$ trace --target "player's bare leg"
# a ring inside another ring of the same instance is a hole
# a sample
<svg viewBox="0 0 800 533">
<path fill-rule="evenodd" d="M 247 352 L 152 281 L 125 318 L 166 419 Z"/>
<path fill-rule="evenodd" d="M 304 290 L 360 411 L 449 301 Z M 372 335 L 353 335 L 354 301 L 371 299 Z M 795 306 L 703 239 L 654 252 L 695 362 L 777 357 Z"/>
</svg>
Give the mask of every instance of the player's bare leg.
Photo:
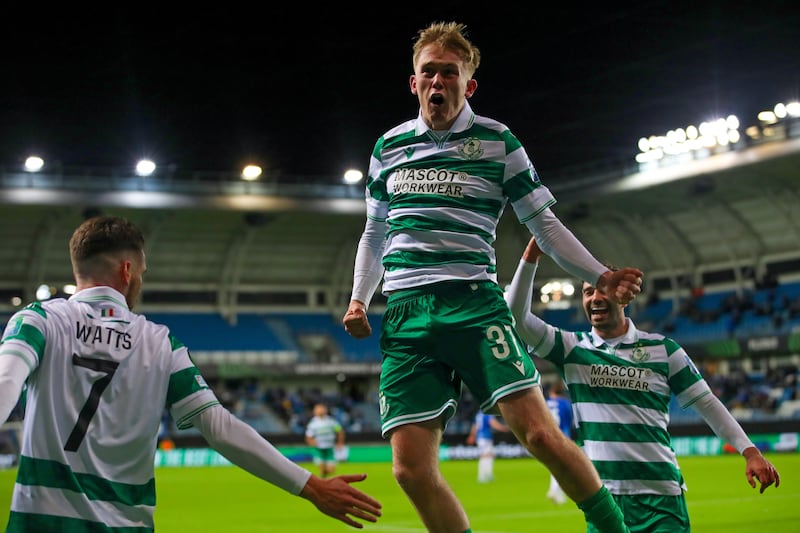
<svg viewBox="0 0 800 533">
<path fill-rule="evenodd" d="M 442 475 L 439 468 L 439 447 L 442 436 L 441 419 L 436 419 L 425 423 L 404 425 L 394 429 L 390 437 L 393 456 L 393 475 L 417 511 L 428 531 L 432 533 L 461 533 L 469 529 L 469 521 L 462 505 Z"/>
<path fill-rule="evenodd" d="M 504 419 L 520 442 L 539 460 L 548 468 L 558 481 L 565 493 L 576 502 L 586 500 L 601 488 L 601 481 L 589 459 L 577 445 L 563 434 L 553 420 L 540 389 L 532 388 L 509 396 L 497 402 Z"/>
</svg>

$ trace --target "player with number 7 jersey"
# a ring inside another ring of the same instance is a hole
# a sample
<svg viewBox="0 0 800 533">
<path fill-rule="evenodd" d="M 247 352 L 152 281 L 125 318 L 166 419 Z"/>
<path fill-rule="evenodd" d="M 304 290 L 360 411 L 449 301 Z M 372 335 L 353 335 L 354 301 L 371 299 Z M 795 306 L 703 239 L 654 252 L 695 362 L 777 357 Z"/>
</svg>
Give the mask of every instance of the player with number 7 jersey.
<svg viewBox="0 0 800 533">
<path fill-rule="evenodd" d="M 154 467 L 157 440 L 164 410 L 168 409 L 179 429 L 196 427 L 211 447 L 237 466 L 291 494 L 310 500 L 319 511 L 354 527 L 362 526 L 357 520 L 375 522 L 380 514 L 380 503 L 350 485 L 367 477 L 361 473 L 322 479 L 289 460 L 251 427 L 224 409 L 191 360 L 187 347 L 170 334 L 168 328 L 131 311 L 140 293 L 146 266 L 143 235 L 136 226 L 119 217 L 100 216 L 85 220 L 74 232 L 69 245 L 77 290 L 71 297 L 33 303 L 12 316 L 0 341 L 0 423 L 7 419 L 27 383 L 21 452 L 6 533 L 51 532 L 92 533 L 103 531 L 145 533 L 154 531 L 156 497 Z"/>
<path fill-rule="evenodd" d="M 131 312 L 118 292 L 108 287 L 94 287 L 82 291 L 68 300 L 58 299 L 30 305 L 15 315 L 9 323 L 3 337 L 2 356 L 19 356 L 32 371 L 27 382 L 26 409 L 18 476 L 12 504 L 12 517 L 29 513 L 85 519 L 120 526 L 149 523 L 155 501 L 155 488 L 153 470 L 156 437 L 164 407 L 168 407 L 179 428 L 188 426 L 188 418 L 218 401 L 191 360 L 187 348 L 170 334 L 168 328 Z"/>
</svg>

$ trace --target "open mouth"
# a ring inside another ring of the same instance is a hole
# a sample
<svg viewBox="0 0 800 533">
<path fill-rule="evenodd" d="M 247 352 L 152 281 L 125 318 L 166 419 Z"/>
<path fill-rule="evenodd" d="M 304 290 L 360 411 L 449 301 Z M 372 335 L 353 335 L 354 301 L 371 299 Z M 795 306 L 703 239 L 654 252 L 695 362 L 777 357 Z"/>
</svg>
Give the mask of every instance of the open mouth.
<svg viewBox="0 0 800 533">
<path fill-rule="evenodd" d="M 435 105 L 440 105 L 444 103 L 444 97 L 442 94 L 436 93 L 437 94 L 433 94 L 430 98 L 430 102 Z"/>
</svg>

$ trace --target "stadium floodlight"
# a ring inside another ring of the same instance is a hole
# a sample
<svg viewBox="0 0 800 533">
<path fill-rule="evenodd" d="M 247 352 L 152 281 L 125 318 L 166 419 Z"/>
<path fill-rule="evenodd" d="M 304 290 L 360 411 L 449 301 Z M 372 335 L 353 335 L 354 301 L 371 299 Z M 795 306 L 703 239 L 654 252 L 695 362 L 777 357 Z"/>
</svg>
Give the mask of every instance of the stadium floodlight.
<svg viewBox="0 0 800 533">
<path fill-rule="evenodd" d="M 791 117 L 800 117 L 800 102 L 791 102 L 785 105 L 786 110 L 787 114 Z"/>
<path fill-rule="evenodd" d="M 363 178 L 363 174 L 361 171 L 354 169 L 350 169 L 345 172 L 343 178 L 344 182 L 350 184 L 355 184 L 360 182 Z"/>
<path fill-rule="evenodd" d="M 156 164 L 151 160 L 147 159 L 143 159 L 137 162 L 135 169 L 137 175 L 144 177 L 152 175 L 156 168 Z"/>
<path fill-rule="evenodd" d="M 76 292 L 77 288 L 76 285 L 72 284 L 65 284 L 62 288 L 62 290 L 64 294 L 72 295 Z"/>
<path fill-rule="evenodd" d="M 44 160 L 38 156 L 33 155 L 26 158 L 24 166 L 25 171 L 30 172 L 39 172 L 43 168 L 44 164 Z"/>
<path fill-rule="evenodd" d="M 36 296 L 37 300 L 42 301 L 50 299 L 52 297 L 53 293 L 50 286 L 47 284 L 41 284 L 36 291 Z"/>
<path fill-rule="evenodd" d="M 248 181 L 253 181 L 257 179 L 261 176 L 262 172 L 262 168 L 257 165 L 247 165 L 243 168 L 241 176 L 243 180 Z"/>
<path fill-rule="evenodd" d="M 777 117 L 773 111 L 762 111 L 758 113 L 758 118 L 760 122 L 767 124 L 773 124 L 777 121 Z"/>
<path fill-rule="evenodd" d="M 10 301 L 12 306 L 17 307 L 21 306 L 22 304 L 22 298 L 18 296 L 13 296 Z"/>
</svg>

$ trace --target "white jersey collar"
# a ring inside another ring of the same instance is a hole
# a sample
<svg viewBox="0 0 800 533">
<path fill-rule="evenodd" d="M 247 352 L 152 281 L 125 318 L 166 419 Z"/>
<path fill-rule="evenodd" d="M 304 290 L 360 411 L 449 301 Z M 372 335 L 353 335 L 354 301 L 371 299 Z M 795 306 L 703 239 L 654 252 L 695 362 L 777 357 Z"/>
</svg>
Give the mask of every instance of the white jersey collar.
<svg viewBox="0 0 800 533">
<path fill-rule="evenodd" d="M 106 304 L 110 303 L 128 310 L 127 300 L 121 293 L 115 289 L 109 286 L 98 286 L 81 290 L 70 297 L 69 300 L 79 301 L 93 305 L 105 303 Z"/>
<path fill-rule="evenodd" d="M 610 346 L 615 346 L 619 344 L 634 344 L 638 339 L 638 332 L 632 320 L 628 317 L 626 317 L 627 327 L 625 334 L 616 338 L 604 339 L 598 335 L 595 328 L 591 329 L 592 344 L 596 347 L 602 347 L 604 344 Z"/>
<path fill-rule="evenodd" d="M 448 131 L 448 133 L 466 131 L 474 122 L 475 116 L 468 102 L 465 100 L 464 105 L 453 125 Z M 421 135 L 432 129 L 423 120 L 421 109 L 416 120 L 416 135 Z"/>
</svg>

